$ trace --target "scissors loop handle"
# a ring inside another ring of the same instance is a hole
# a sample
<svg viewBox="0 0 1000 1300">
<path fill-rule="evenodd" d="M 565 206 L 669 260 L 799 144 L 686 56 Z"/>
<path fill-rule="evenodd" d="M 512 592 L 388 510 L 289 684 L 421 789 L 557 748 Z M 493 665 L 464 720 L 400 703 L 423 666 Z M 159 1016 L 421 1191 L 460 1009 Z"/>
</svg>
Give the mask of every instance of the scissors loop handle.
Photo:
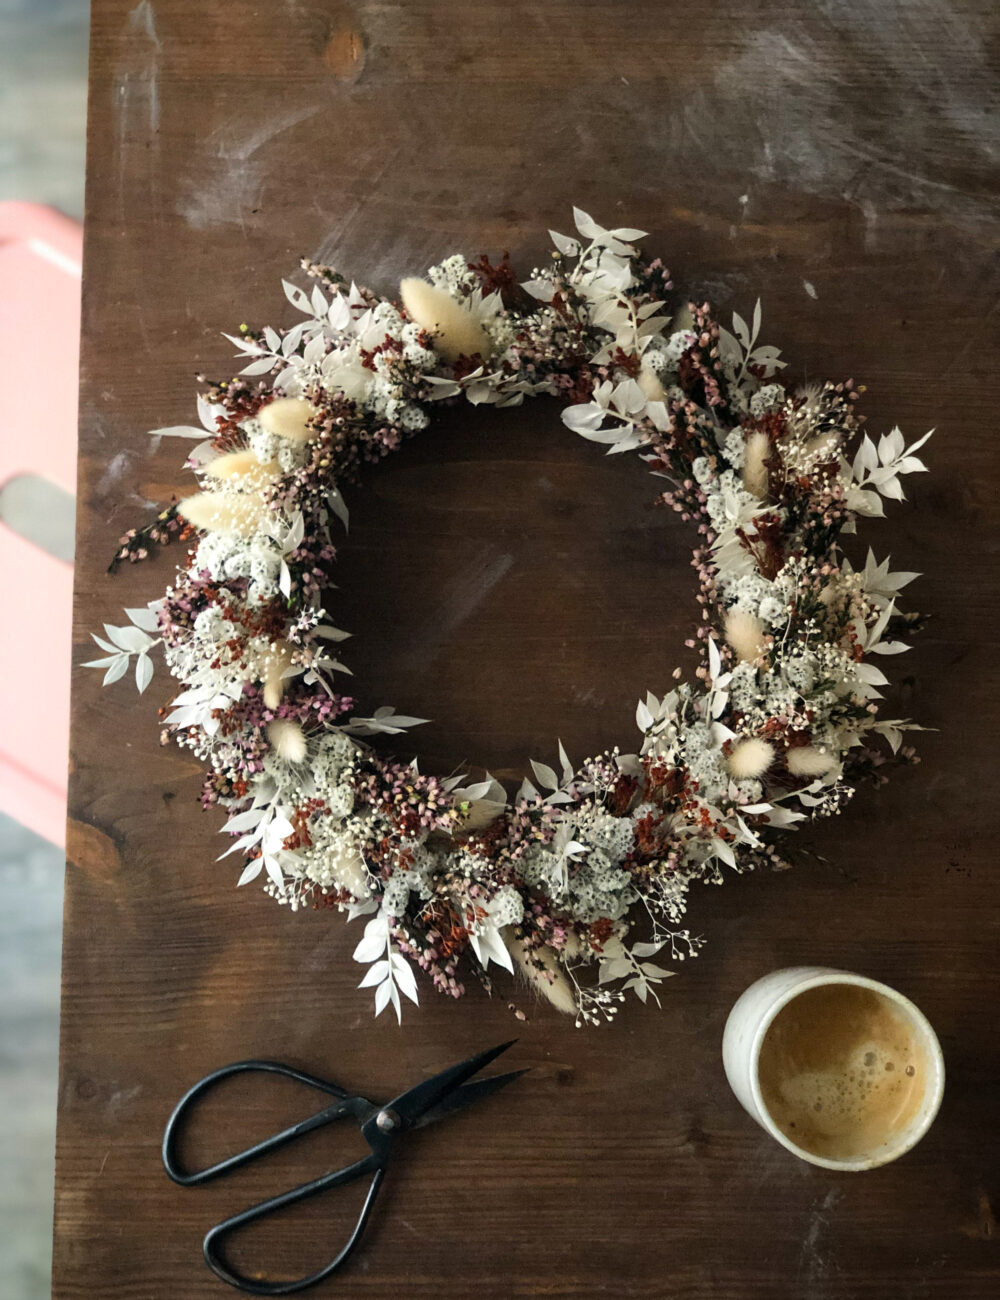
<svg viewBox="0 0 1000 1300">
<path fill-rule="evenodd" d="M 260 1060 L 247 1060 L 223 1067 L 206 1076 L 190 1089 L 181 1099 L 168 1120 L 162 1144 L 162 1158 L 166 1171 L 173 1181 L 185 1187 L 200 1185 L 239 1168 L 316 1129 L 348 1114 L 362 1122 L 371 1108 L 363 1099 L 352 1097 L 336 1085 L 280 1063 Z M 266 1073 L 288 1078 L 337 1099 L 335 1104 L 246 1149 L 201 1170 L 189 1171 L 181 1167 L 176 1151 L 179 1131 L 185 1119 L 196 1103 L 210 1090 L 225 1079 L 246 1073 Z"/>
<path fill-rule="evenodd" d="M 386 1153 L 373 1152 L 354 1164 L 262 1202 L 218 1224 L 207 1232 L 203 1242 L 203 1250 L 206 1263 L 219 1278 L 232 1286 L 254 1295 L 267 1296 L 289 1295 L 317 1284 L 337 1271 L 351 1255 L 361 1238 L 384 1177 Z M 343 1185 L 369 1174 L 373 1176 L 357 1222 L 347 1242 L 336 1256 L 320 1270 L 302 1278 L 286 1281 L 270 1281 L 249 1277 L 238 1272 L 226 1263 L 223 1252 L 225 1239 L 234 1231 L 328 1189 Z"/>
</svg>

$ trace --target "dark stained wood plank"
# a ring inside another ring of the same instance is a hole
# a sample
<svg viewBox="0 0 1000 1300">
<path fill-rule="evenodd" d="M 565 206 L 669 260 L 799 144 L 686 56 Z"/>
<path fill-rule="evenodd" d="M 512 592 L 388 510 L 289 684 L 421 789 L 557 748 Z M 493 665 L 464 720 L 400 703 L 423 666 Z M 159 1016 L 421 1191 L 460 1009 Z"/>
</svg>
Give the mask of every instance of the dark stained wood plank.
<svg viewBox="0 0 1000 1300">
<path fill-rule="evenodd" d="M 662 1012 L 630 1006 L 612 1030 L 586 1033 L 529 1002 L 526 1025 L 474 989 L 457 1005 L 429 994 L 401 1027 L 375 1022 L 349 957 L 357 936 L 325 915 L 288 916 L 216 863 L 218 818 L 197 811 L 197 765 L 158 743 L 153 704 L 79 669 L 75 680 L 70 839 L 66 907 L 54 1296 L 141 1300 L 222 1294 L 200 1261 L 200 1234 L 215 1218 L 345 1155 L 336 1138 L 198 1194 L 171 1186 L 158 1163 L 161 1128 L 179 1092 L 209 1068 L 246 1055 L 274 1055 L 381 1096 L 516 1030 L 531 1076 L 501 1100 L 418 1137 L 394 1169 L 363 1254 L 324 1294 L 358 1297 L 565 1297 L 984 1300 L 1000 1289 L 997 909 L 995 886 L 999 467 L 996 452 L 996 78 L 987 53 L 996 22 L 989 0 L 832 4 L 414 0 L 409 4 L 94 0 L 77 575 L 76 659 L 85 660 L 90 630 L 163 588 L 172 557 L 105 577 L 114 539 L 182 481 L 176 444 L 155 447 L 144 430 L 190 419 L 194 372 L 225 374 L 232 364 L 219 330 L 285 316 L 280 280 L 306 252 L 385 290 L 450 251 L 511 251 L 525 271 L 545 253 L 545 227 L 566 228 L 571 202 L 646 229 L 682 284 L 744 311 L 761 292 L 767 333 L 802 376 L 858 377 L 872 429 L 939 427 L 911 501 L 861 539 L 925 575 L 910 591 L 933 621 L 899 670 L 898 707 L 938 731 L 919 738 L 923 763 L 800 840 L 798 869 L 695 894 L 691 922 L 710 944 L 667 988 Z M 342 556 L 344 624 L 352 627 L 359 692 L 436 719 L 418 738 L 422 760 L 441 771 L 477 759 L 511 775 L 561 733 L 574 758 L 629 735 L 636 692 L 666 685 L 696 614 L 684 526 L 650 507 L 651 485 L 636 464 L 604 461 L 540 402 L 519 411 L 455 415 L 365 479 Z M 923 1006 L 943 1039 L 950 1076 L 940 1121 L 910 1157 L 864 1177 L 834 1176 L 798 1163 L 757 1131 L 727 1090 L 718 1048 L 731 1001 L 765 970 L 801 961 L 846 966 L 891 981 Z M 346 1224 L 348 1204 L 318 1202 L 254 1243 L 279 1272 L 319 1261 Z M 286 1092 L 233 1095 L 216 1134 L 234 1144 L 296 1113 Z"/>
</svg>

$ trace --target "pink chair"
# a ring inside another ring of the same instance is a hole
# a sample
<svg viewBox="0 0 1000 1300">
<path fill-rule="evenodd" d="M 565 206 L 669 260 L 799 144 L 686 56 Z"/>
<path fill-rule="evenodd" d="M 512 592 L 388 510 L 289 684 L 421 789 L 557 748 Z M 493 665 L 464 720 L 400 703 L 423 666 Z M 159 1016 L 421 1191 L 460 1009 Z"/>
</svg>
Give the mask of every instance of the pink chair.
<svg viewBox="0 0 1000 1300">
<path fill-rule="evenodd" d="M 77 413 L 82 235 L 79 224 L 45 207 L 27 203 L 0 203 L 0 350 L 8 382 L 0 388 L 0 492 L 20 476 L 38 476 L 74 495 L 76 487 Z M 73 564 L 54 558 L 0 520 L 0 809 L 57 845 L 65 843 L 72 617 Z"/>
</svg>

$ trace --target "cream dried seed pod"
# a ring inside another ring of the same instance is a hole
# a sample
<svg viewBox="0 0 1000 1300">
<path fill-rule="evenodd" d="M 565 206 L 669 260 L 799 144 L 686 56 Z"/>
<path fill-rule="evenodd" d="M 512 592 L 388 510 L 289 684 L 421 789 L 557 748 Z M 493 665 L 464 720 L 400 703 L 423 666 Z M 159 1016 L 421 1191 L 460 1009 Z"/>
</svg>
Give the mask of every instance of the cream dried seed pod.
<svg viewBox="0 0 1000 1300">
<path fill-rule="evenodd" d="M 837 766 L 838 759 L 830 753 L 813 746 L 799 746 L 788 750 L 786 756 L 786 764 L 792 775 L 813 777 L 824 775 Z"/>
<path fill-rule="evenodd" d="M 639 372 L 637 381 L 646 398 L 651 401 L 666 401 L 666 393 L 657 373 L 644 364 Z"/>
<path fill-rule="evenodd" d="M 768 472 L 765 462 L 770 452 L 770 444 L 766 434 L 758 431 L 751 434 L 747 440 L 743 470 L 743 482 L 747 491 L 759 499 L 766 497 L 769 485 Z"/>
<path fill-rule="evenodd" d="M 202 531 L 251 538 L 263 522 L 266 514 L 266 506 L 260 493 L 235 494 L 202 491 L 184 499 L 177 508 L 180 515 Z"/>
<path fill-rule="evenodd" d="M 235 481 L 241 486 L 262 488 L 280 476 L 282 470 L 276 461 L 262 463 L 252 451 L 246 449 L 225 454 L 208 463 L 203 469 L 206 476 L 220 480 Z"/>
<path fill-rule="evenodd" d="M 276 709 L 280 703 L 285 689 L 284 673 L 291 663 L 293 649 L 285 642 L 274 644 L 267 656 L 264 666 L 263 685 L 263 698 L 265 706 L 270 709 Z"/>
<path fill-rule="evenodd" d="M 762 776 L 767 770 L 774 758 L 774 747 L 768 742 L 759 738 L 749 738 L 735 744 L 729 755 L 727 763 L 730 774 L 736 779 L 756 779 Z"/>
<path fill-rule="evenodd" d="M 508 948 L 529 984 L 554 1007 L 566 1015 L 576 1015 L 578 1010 L 577 1003 L 568 979 L 562 972 L 551 948 L 536 948 L 529 953 L 519 939 L 508 937 L 509 930 L 504 935 Z"/>
<path fill-rule="evenodd" d="M 268 739 L 278 755 L 290 763 L 299 763 L 305 758 L 307 751 L 307 743 L 304 731 L 298 722 L 288 719 L 276 719 L 267 725 Z"/>
<path fill-rule="evenodd" d="M 493 351 L 489 336 L 473 315 L 446 292 L 417 277 L 411 277 L 401 281 L 400 292 L 404 307 L 413 321 L 433 336 L 432 345 L 435 351 L 448 361 L 454 362 L 461 356 L 471 357 L 477 354 L 485 358 Z"/>
<path fill-rule="evenodd" d="M 726 612 L 724 626 L 726 640 L 740 662 L 752 662 L 760 657 L 765 651 L 764 626 L 759 618 L 744 610 L 733 608 Z"/>
<path fill-rule="evenodd" d="M 308 424 L 318 413 L 317 408 L 304 399 L 292 397 L 280 397 L 269 403 L 260 410 L 257 417 L 261 425 L 267 432 L 290 440 L 303 442 L 312 439 L 316 433 Z"/>
</svg>

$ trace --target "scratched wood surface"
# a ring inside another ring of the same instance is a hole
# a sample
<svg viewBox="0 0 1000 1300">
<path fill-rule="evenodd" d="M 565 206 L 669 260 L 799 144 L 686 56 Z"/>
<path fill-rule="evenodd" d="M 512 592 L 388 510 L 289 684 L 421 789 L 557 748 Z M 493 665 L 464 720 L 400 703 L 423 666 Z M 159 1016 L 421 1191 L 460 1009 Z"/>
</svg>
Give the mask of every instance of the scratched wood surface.
<svg viewBox="0 0 1000 1300">
<path fill-rule="evenodd" d="M 646 227 L 681 284 L 745 312 L 761 292 L 767 333 L 800 376 L 856 376 L 872 430 L 939 428 L 909 505 L 867 529 L 863 542 L 924 574 L 910 602 L 934 617 L 898 670 L 891 708 L 939 729 L 919 738 L 923 761 L 799 842 L 798 869 L 695 892 L 690 919 L 709 946 L 666 987 L 662 1011 L 630 1005 L 613 1029 L 586 1033 L 517 993 L 528 1022 L 473 989 L 460 1004 L 427 994 L 401 1027 L 372 1019 L 350 955 L 357 936 L 327 915 L 290 916 L 217 864 L 219 816 L 199 812 L 197 765 L 156 739 L 162 675 L 144 699 L 76 671 L 66 912 L 54 1295 L 139 1300 L 221 1295 L 200 1259 L 200 1233 L 219 1217 L 347 1155 L 332 1136 L 211 1190 L 184 1191 L 167 1182 L 158 1159 L 161 1128 L 179 1092 L 208 1069 L 242 1056 L 275 1056 L 383 1097 L 478 1048 L 520 1034 L 511 1063 L 534 1067 L 516 1090 L 416 1139 L 394 1167 L 362 1255 L 321 1294 L 459 1300 L 469 1297 L 984 1298 L 1000 1292 L 1000 1250 L 993 1211 L 1000 1191 L 996 843 L 998 546 L 995 205 L 997 134 L 990 0 L 684 4 L 565 0 L 232 3 L 218 0 L 94 0 L 77 569 L 76 661 L 90 658 L 89 631 L 163 589 L 174 558 L 104 576 L 116 536 L 184 483 L 177 444 L 154 446 L 144 430 L 190 420 L 194 373 L 227 374 L 233 362 L 220 330 L 287 317 L 279 282 L 303 253 L 335 263 L 382 290 L 453 250 L 511 252 L 527 272 L 576 201 L 604 220 Z M 562 737 L 574 758 L 630 736 L 636 694 L 666 686 L 697 613 L 684 525 L 650 507 L 651 486 L 638 463 L 604 460 L 541 401 L 520 411 L 457 413 L 364 480 L 342 556 L 342 609 L 361 698 L 435 719 L 417 741 L 429 769 L 479 762 L 511 775 Z M 746 984 L 776 966 L 808 962 L 853 968 L 894 983 L 924 1007 L 942 1037 L 950 1076 L 940 1120 L 914 1154 L 874 1174 L 837 1176 L 798 1163 L 753 1126 L 726 1088 L 718 1049 L 727 1009 Z M 239 1255 L 287 1275 L 327 1258 L 354 1208 L 348 1193 L 262 1231 Z M 298 1113 L 288 1092 L 233 1090 L 199 1129 L 206 1156 Z"/>
</svg>

